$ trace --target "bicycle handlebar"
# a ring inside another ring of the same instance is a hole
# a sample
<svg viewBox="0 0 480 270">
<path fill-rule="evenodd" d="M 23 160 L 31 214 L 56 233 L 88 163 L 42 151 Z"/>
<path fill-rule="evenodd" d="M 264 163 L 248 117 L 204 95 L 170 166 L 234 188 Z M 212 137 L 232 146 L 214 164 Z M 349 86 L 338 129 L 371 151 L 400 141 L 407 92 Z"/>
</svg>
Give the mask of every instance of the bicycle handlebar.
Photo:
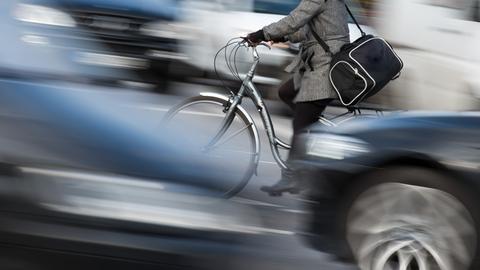
<svg viewBox="0 0 480 270">
<path fill-rule="evenodd" d="M 242 43 L 247 44 L 248 47 L 251 47 L 255 48 L 259 46 L 263 46 L 269 48 L 267 49 L 271 49 L 272 48 L 268 42 L 265 42 L 263 41 L 259 43 L 253 43 L 246 38 L 247 37 L 242 37 L 243 40 Z"/>
<path fill-rule="evenodd" d="M 243 41 L 240 43 L 243 45 L 248 48 L 248 47 L 252 47 L 253 49 L 252 53 L 253 55 L 254 60 L 259 60 L 259 55 L 256 47 L 263 46 L 271 50 L 272 48 L 268 42 L 263 42 L 263 41 L 259 43 L 253 43 L 249 41 L 246 37 L 242 37 Z"/>
</svg>

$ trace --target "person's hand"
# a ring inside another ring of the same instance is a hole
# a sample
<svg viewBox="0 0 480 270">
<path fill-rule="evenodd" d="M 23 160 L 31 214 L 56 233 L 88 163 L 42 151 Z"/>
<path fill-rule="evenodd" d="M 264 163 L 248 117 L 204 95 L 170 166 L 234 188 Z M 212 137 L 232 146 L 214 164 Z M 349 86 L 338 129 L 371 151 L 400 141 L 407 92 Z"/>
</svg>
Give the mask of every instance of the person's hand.
<svg viewBox="0 0 480 270">
<path fill-rule="evenodd" d="M 266 41 L 265 36 L 263 30 L 258 30 L 258 31 L 248 34 L 246 38 L 247 39 L 249 43 L 254 44 L 258 44 L 262 42 L 262 41 Z"/>
</svg>

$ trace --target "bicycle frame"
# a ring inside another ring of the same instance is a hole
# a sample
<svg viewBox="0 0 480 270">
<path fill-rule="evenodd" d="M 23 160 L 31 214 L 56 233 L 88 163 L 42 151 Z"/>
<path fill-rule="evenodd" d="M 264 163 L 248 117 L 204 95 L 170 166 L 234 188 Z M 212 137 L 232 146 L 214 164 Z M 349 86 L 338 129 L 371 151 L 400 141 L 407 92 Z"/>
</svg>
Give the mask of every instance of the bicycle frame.
<svg viewBox="0 0 480 270">
<path fill-rule="evenodd" d="M 253 57 L 254 61 L 249 71 L 243 80 L 240 88 L 236 95 L 232 93 L 227 103 L 226 102 L 224 111 L 226 114 L 221 124 L 219 129 L 214 137 L 207 146 L 207 148 L 213 148 L 215 145 L 225 133 L 233 121 L 237 108 L 241 103 L 246 93 L 249 96 L 259 112 L 268 138 L 272 154 L 278 165 L 283 169 L 288 169 L 286 162 L 282 159 L 279 151 L 279 147 L 288 150 L 292 149 L 289 144 L 284 142 L 276 136 L 271 117 L 260 93 L 257 89 L 253 82 L 253 80 L 260 58 L 256 47 L 253 47 Z"/>
</svg>

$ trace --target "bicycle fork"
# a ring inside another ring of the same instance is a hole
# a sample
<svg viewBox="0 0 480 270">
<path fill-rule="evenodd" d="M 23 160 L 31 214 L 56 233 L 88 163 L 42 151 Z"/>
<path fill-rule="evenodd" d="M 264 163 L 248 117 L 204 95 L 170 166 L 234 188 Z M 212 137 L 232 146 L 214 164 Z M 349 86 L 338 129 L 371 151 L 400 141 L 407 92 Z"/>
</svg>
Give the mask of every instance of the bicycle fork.
<svg viewBox="0 0 480 270">
<path fill-rule="evenodd" d="M 240 105 L 243 98 L 243 94 L 245 91 L 245 87 L 243 84 L 240 90 L 237 95 L 234 95 L 226 101 L 224 112 L 226 113 L 224 118 L 223 118 L 219 128 L 214 137 L 207 145 L 205 148 L 205 152 L 215 147 L 218 142 L 223 136 L 226 132 L 232 123 L 235 117 L 236 110 L 238 105 Z"/>
</svg>

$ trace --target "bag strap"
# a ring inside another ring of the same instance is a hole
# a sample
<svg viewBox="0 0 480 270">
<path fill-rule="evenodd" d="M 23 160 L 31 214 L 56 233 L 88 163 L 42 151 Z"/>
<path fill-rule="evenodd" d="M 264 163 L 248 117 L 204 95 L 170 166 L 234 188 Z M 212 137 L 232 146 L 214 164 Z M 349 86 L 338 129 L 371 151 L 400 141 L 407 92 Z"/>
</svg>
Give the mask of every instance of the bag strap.
<svg viewBox="0 0 480 270">
<path fill-rule="evenodd" d="M 314 29 L 313 21 L 310 21 L 309 24 L 310 29 L 314 37 L 317 41 L 327 53 L 332 54 L 332 53 L 329 47 L 323 39 L 318 35 Z M 365 36 L 366 34 L 363 30 L 351 11 L 346 3 L 345 2 L 345 6 L 350 16 L 353 20 L 356 25 L 360 31 L 362 36 Z"/>
<path fill-rule="evenodd" d="M 351 11 L 346 3 L 345 2 L 345 6 L 350 16 L 353 20 L 357 27 L 360 31 L 362 36 L 365 36 L 366 34 L 362 29 L 360 25 Z"/>
<path fill-rule="evenodd" d="M 314 37 L 320 45 L 321 45 L 325 52 L 332 54 L 332 53 L 329 46 L 326 43 L 316 32 L 314 29 L 314 26 L 312 21 L 310 21 L 309 24 L 310 29 Z"/>
</svg>

